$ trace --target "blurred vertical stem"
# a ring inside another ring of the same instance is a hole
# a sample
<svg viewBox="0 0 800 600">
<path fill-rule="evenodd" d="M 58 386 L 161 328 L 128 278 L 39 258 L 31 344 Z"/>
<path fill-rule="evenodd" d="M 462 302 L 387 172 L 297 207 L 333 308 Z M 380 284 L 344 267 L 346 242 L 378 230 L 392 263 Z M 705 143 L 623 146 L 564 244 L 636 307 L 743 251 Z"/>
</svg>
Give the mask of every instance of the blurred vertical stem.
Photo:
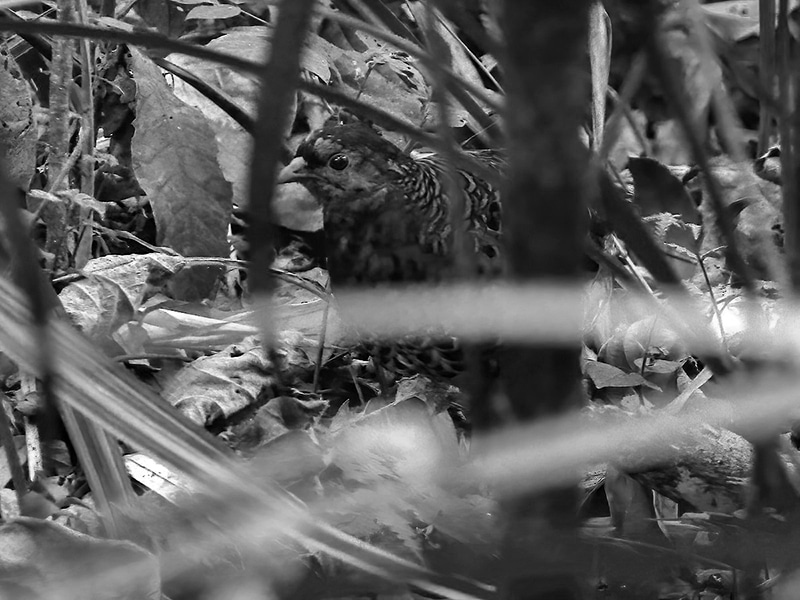
<svg viewBox="0 0 800 600">
<path fill-rule="evenodd" d="M 471 272 L 474 261 L 474 249 L 470 247 L 471 241 L 463 225 L 467 211 L 466 205 L 467 199 L 464 191 L 457 181 L 457 176 L 454 165 L 454 159 L 458 151 L 455 138 L 449 124 L 450 120 L 450 96 L 447 89 L 445 76 L 440 65 L 451 67 L 451 52 L 438 30 L 437 9 L 431 1 L 425 4 L 424 32 L 427 52 L 432 57 L 437 57 L 437 61 L 431 61 L 430 66 L 433 78 L 432 98 L 437 108 L 437 133 L 446 150 L 443 154 L 446 162 L 444 174 L 445 193 L 452 204 L 450 214 L 450 226 L 455 259 L 454 269 L 456 277 L 465 277 Z"/>
<path fill-rule="evenodd" d="M 781 162 L 785 240 L 785 246 L 791 287 L 795 295 L 800 291 L 800 209 L 798 205 L 798 194 L 800 190 L 800 181 L 798 181 L 798 141 L 799 137 L 797 101 L 799 80 L 796 71 L 798 63 L 793 53 L 794 45 L 789 27 L 789 13 L 790 9 L 788 0 L 780 0 L 778 10 L 777 49 L 777 63 L 780 113 L 778 117 L 781 146 Z"/>
<path fill-rule="evenodd" d="M 759 0 L 759 77 L 762 89 L 767 90 L 770 95 L 774 94 L 776 49 L 775 34 L 775 0 Z M 758 152 L 759 157 L 766 152 L 769 146 L 773 127 L 772 122 L 773 116 L 768 102 L 761 100 L 759 109 Z"/>
<path fill-rule="evenodd" d="M 69 152 L 70 122 L 69 97 L 72 75 L 72 40 L 64 37 L 56 37 L 53 46 L 53 56 L 50 69 L 49 116 L 48 139 L 49 143 L 48 166 L 48 174 L 50 178 L 56 177 L 61 171 L 67 162 Z M 57 5 L 58 9 L 57 14 L 60 22 L 66 24 L 72 23 L 74 19 L 74 0 L 58 0 Z M 70 186 L 66 178 L 66 187 Z"/>
<path fill-rule="evenodd" d="M 450 95 L 447 91 L 458 88 L 458 81 L 449 82 L 439 64 L 452 69 L 452 54 L 439 29 L 443 24 L 435 2 L 427 2 L 425 16 L 425 40 L 428 54 L 433 58 L 429 66 L 433 76 L 433 90 L 432 97 L 438 108 L 437 132 L 445 150 L 446 165 L 444 183 L 447 196 L 451 203 L 450 226 L 454 258 L 453 275 L 459 279 L 474 278 L 476 271 L 475 250 L 474 241 L 463 225 L 470 210 L 466 202 L 471 202 L 458 180 L 454 161 L 458 153 L 456 141 L 450 123 Z M 481 356 L 481 350 L 477 345 L 465 343 L 463 347 L 465 368 L 464 387 L 469 396 L 474 422 L 479 429 L 487 426 L 491 413 L 489 406 L 490 382 L 485 373 L 485 362 Z M 453 91 L 454 98 L 460 96 Z"/>
<path fill-rule="evenodd" d="M 272 201 L 276 184 L 276 168 L 280 165 L 285 131 L 293 116 L 291 110 L 300 76 L 300 60 L 306 34 L 312 17 L 315 0 L 284 0 L 279 4 L 278 18 L 269 48 L 269 56 L 260 77 L 261 89 L 258 107 L 258 118 L 255 124 L 252 162 L 250 171 L 249 208 L 251 226 L 248 235 L 252 256 L 252 266 L 250 271 L 251 291 L 262 306 L 266 307 L 273 285 L 269 270 L 272 260 L 275 240 Z M 273 331 L 265 318 L 262 327 L 262 343 L 272 348 Z"/>
<path fill-rule="evenodd" d="M 583 126 L 589 87 L 587 51 L 589 12 L 593 0 L 562 0 L 558 2 L 531 2 L 527 0 L 504 0 L 501 21 L 507 43 L 503 66 L 507 95 L 506 129 L 508 133 L 509 177 L 504 197 L 504 237 L 511 276 L 518 281 L 574 280 L 580 273 L 586 226 L 586 206 L 591 171 L 590 155 L 579 139 L 578 130 Z M 509 522 L 504 542 L 504 596 L 516 598 L 580 598 L 578 582 L 586 571 L 577 556 L 577 488 L 570 487 L 530 497 L 515 498 L 507 504 Z M 575 312 L 575 346 L 508 346 L 502 358 L 503 381 L 514 416 L 523 422 L 573 410 L 580 404 L 579 346 L 581 315 Z"/>
</svg>

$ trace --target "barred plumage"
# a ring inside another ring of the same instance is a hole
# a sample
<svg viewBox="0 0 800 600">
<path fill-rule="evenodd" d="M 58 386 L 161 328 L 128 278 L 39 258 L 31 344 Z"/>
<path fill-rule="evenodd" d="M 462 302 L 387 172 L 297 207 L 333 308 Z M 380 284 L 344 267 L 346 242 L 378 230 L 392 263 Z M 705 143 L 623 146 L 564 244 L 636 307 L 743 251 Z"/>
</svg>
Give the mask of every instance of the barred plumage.
<svg viewBox="0 0 800 600">
<path fill-rule="evenodd" d="M 354 123 L 326 127 L 312 134 L 299 147 L 296 158 L 281 173 L 279 180 L 300 182 L 314 194 L 322 205 L 328 263 L 333 291 L 349 286 L 373 286 L 392 283 L 439 282 L 452 276 L 455 259 L 451 229 L 451 203 L 445 192 L 443 161 L 434 155 L 416 158 L 404 153 L 366 124 Z M 464 229 L 474 242 L 477 276 L 498 273 L 501 268 L 499 239 L 501 227 L 499 190 L 484 180 L 462 169 L 454 171 L 466 199 Z M 453 375 L 458 371 L 460 356 L 457 339 L 437 335 L 370 345 L 380 364 L 401 375 L 417 372 L 440 375 Z M 473 156 L 495 170 L 501 163 L 498 153 L 478 150 Z"/>
</svg>

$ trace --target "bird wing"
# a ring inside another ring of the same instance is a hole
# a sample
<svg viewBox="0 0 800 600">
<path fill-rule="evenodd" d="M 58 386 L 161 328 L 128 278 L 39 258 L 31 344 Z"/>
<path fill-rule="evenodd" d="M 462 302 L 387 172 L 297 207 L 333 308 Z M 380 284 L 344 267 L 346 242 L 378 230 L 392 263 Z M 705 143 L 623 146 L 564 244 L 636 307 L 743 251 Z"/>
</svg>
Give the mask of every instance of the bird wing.
<svg viewBox="0 0 800 600">
<path fill-rule="evenodd" d="M 498 274 L 502 268 L 501 246 L 500 241 L 502 229 L 500 190 L 485 180 L 462 168 L 454 169 L 467 200 L 465 219 L 465 229 L 474 238 L 479 274 Z M 493 170 L 502 173 L 506 165 L 504 153 L 494 150 L 477 150 L 467 152 L 472 158 Z M 447 162 L 441 155 L 429 154 L 415 157 L 415 161 L 427 168 L 435 170 L 440 180 L 447 171 Z M 442 182 L 442 189 L 446 189 Z"/>
</svg>

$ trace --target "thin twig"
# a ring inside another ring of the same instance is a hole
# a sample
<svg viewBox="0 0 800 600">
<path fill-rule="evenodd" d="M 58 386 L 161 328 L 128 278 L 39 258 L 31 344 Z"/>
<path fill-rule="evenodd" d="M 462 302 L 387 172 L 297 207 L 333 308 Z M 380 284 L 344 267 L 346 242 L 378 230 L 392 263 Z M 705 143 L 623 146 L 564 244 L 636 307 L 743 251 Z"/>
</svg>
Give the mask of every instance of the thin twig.
<svg viewBox="0 0 800 600">
<path fill-rule="evenodd" d="M 696 257 L 705 281 L 709 294 L 713 310 L 719 325 L 721 340 L 726 352 L 731 353 L 727 342 L 727 338 L 721 313 L 717 304 L 713 288 L 704 263 L 704 257 L 698 253 Z"/>
<path fill-rule="evenodd" d="M 79 46 L 81 69 L 81 87 L 83 104 L 81 112 L 81 137 L 78 144 L 82 146 L 81 173 L 81 191 L 94 198 L 94 158 L 95 142 L 93 81 L 94 75 L 90 40 L 81 38 Z M 79 21 L 84 24 L 89 22 L 87 0 L 76 0 Z M 91 133 L 91 135 L 85 135 L 84 130 Z"/>
<path fill-rule="evenodd" d="M 327 332 L 330 302 L 326 302 L 323 309 L 321 329 L 319 335 L 319 341 L 317 350 L 313 381 L 313 388 L 314 392 L 318 392 L 319 380 L 323 358 Z M 330 289 L 330 281 L 326 286 L 326 291 Z"/>
<path fill-rule="evenodd" d="M 53 194 L 61 189 L 61 186 L 78 160 L 84 150 L 84 145 L 89 137 L 87 128 L 81 126 L 79 132 L 79 137 L 78 142 L 70 153 L 58 172 L 49 183 L 45 191 L 48 193 Z M 40 209 L 46 205 L 44 201 L 39 208 Z"/>
</svg>

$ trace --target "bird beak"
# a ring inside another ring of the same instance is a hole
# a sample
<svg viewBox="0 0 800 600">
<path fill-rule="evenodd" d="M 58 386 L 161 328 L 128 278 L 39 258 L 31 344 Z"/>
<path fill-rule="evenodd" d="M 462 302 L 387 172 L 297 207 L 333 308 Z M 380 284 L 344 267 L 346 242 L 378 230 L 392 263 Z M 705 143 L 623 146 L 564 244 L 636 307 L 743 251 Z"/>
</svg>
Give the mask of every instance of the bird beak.
<svg viewBox="0 0 800 600">
<path fill-rule="evenodd" d="M 304 158 L 300 157 L 296 157 L 279 172 L 277 179 L 278 184 L 298 182 L 308 178 L 308 176 L 306 172 L 307 164 Z"/>
</svg>

